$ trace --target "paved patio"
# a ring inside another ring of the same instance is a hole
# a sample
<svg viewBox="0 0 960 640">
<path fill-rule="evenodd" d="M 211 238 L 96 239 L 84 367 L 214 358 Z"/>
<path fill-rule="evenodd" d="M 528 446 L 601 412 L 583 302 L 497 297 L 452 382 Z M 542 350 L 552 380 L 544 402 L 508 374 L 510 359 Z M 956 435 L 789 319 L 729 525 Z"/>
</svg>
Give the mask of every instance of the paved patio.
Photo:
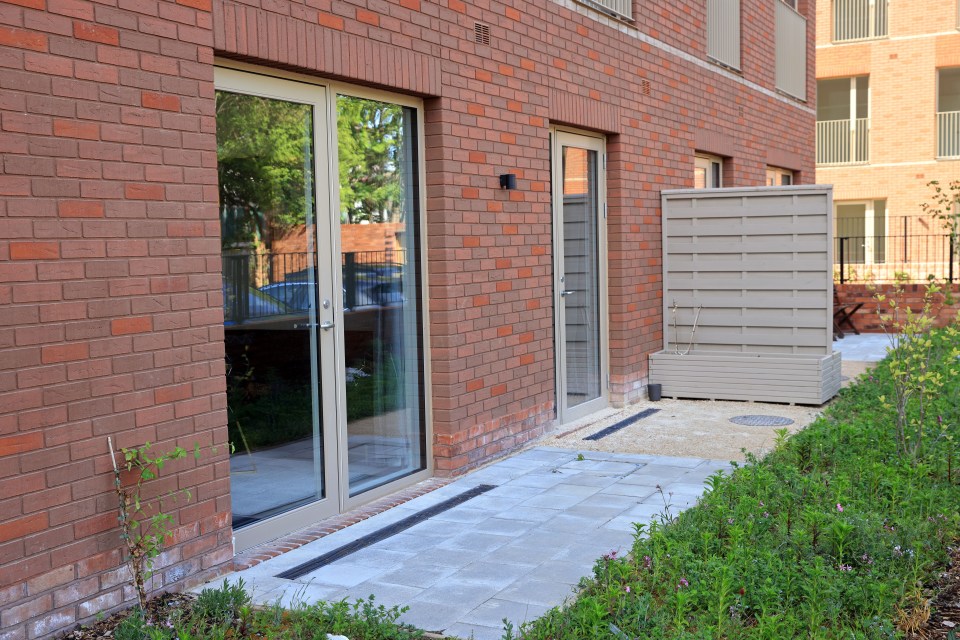
<svg viewBox="0 0 960 640">
<path fill-rule="evenodd" d="M 581 577 L 590 575 L 594 563 L 603 553 L 629 551 L 636 522 L 648 522 L 668 508 L 673 515 L 696 502 L 708 476 L 730 465 L 725 461 L 595 452 L 578 453 L 567 449 L 539 447 L 505 459 L 432 492 L 287 553 L 230 576 L 244 578 L 258 603 L 328 600 L 375 596 L 378 603 L 411 607 L 402 619 L 423 629 L 476 640 L 499 640 L 505 617 L 516 623 L 537 617 L 572 596 Z M 293 580 L 274 577 L 279 573 L 398 522 L 415 513 L 483 484 L 496 485 L 493 489 L 384 540 Z"/>
<path fill-rule="evenodd" d="M 635 522 L 645 523 L 668 510 L 674 515 L 697 502 L 707 477 L 730 466 L 725 460 L 575 450 L 567 448 L 537 447 L 500 461 L 421 496 L 289 552 L 228 576 L 229 580 L 243 577 L 257 603 L 352 599 L 375 595 L 377 603 L 410 607 L 401 619 L 426 630 L 474 640 L 500 640 L 505 617 L 516 625 L 535 618 L 572 597 L 581 578 L 590 575 L 595 561 L 605 553 L 630 551 Z M 291 580 L 275 577 L 280 573 L 335 550 L 481 485 L 494 485 L 492 489 L 369 546 Z M 887 337 L 861 334 L 833 343 L 846 360 L 873 362 L 883 358 Z M 751 413 L 761 413 L 762 404 L 750 403 Z M 626 416 L 643 408 L 637 405 L 621 412 Z"/>
</svg>

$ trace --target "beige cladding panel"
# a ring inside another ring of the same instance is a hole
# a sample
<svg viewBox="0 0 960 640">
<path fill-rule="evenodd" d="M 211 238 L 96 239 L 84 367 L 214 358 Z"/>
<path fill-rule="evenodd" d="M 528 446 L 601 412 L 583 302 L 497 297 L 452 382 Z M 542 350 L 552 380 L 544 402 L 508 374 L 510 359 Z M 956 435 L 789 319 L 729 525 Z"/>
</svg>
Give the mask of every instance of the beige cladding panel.
<svg viewBox="0 0 960 640">
<path fill-rule="evenodd" d="M 832 191 L 825 186 L 795 186 L 790 187 L 671 191 L 662 193 L 664 264 L 664 350 L 650 357 L 651 381 L 662 384 L 664 396 L 779 401 L 819 404 L 835 394 L 839 386 L 839 355 L 832 352 Z"/>
<path fill-rule="evenodd" d="M 677 342 L 687 345 L 695 317 L 698 323 L 694 341 L 696 348 L 722 348 L 742 352 L 755 348 L 776 347 L 777 351 L 820 346 L 824 355 L 832 353 L 832 298 L 828 295 L 832 275 L 830 190 L 823 187 L 784 187 L 780 188 L 668 192 L 663 195 L 665 270 L 665 350 L 672 350 Z"/>
</svg>

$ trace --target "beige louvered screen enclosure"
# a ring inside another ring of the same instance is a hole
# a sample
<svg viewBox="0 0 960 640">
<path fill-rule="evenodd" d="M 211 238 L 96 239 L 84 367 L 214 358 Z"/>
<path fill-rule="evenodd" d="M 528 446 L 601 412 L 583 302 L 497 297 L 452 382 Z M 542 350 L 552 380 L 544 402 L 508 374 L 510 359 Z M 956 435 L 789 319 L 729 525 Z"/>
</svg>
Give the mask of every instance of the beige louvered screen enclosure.
<svg viewBox="0 0 960 640">
<path fill-rule="evenodd" d="M 650 357 L 650 382 L 661 384 L 663 396 L 820 404 L 834 395 L 840 387 L 840 355 L 832 351 L 832 192 L 829 186 L 795 186 L 791 187 L 667 191 L 662 193 L 664 276 L 664 350 Z"/>
</svg>

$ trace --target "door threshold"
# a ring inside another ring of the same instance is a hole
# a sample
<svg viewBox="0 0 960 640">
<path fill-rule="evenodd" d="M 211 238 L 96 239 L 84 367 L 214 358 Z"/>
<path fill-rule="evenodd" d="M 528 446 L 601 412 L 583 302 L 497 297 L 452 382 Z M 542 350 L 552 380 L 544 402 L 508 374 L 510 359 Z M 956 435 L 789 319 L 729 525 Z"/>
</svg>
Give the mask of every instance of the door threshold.
<svg viewBox="0 0 960 640">
<path fill-rule="evenodd" d="M 324 537 L 418 497 L 429 493 L 450 483 L 454 478 L 432 477 L 346 512 L 325 518 L 307 527 L 253 547 L 248 548 L 234 555 L 233 562 L 235 571 L 240 571 Z"/>
</svg>

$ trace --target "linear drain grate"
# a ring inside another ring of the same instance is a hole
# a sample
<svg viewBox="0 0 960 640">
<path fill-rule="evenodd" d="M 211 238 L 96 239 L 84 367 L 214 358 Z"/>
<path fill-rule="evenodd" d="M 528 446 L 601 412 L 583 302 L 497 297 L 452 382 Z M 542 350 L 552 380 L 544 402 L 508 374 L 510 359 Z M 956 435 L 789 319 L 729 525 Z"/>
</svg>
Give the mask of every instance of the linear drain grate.
<svg viewBox="0 0 960 640">
<path fill-rule="evenodd" d="M 732 417 L 729 421 L 738 425 L 751 426 L 787 426 L 793 424 L 794 420 L 785 417 L 766 415 L 743 415 Z"/>
<path fill-rule="evenodd" d="M 654 414 L 660 411 L 661 409 L 649 408 L 601 430 L 591 435 L 584 437 L 583 440 L 587 440 L 594 441 L 599 440 L 616 432 L 644 418 Z"/>
<path fill-rule="evenodd" d="M 286 579 L 295 579 L 404 531 L 438 514 L 448 510 L 497 487 L 493 485 L 481 484 L 456 496 L 423 510 L 338 548 L 280 573 L 275 577 Z"/>
</svg>

